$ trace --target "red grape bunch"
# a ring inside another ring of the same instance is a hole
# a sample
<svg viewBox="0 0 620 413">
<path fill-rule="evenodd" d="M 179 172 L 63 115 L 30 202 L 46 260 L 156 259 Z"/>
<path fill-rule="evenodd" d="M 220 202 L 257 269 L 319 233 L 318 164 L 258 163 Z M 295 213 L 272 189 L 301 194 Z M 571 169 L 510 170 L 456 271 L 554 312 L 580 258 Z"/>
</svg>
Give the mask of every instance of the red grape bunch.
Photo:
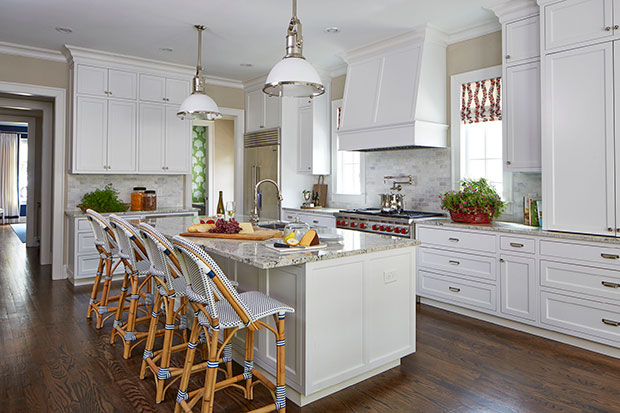
<svg viewBox="0 0 620 413">
<path fill-rule="evenodd" d="M 208 232 L 215 233 L 232 234 L 236 234 L 240 232 L 241 228 L 236 220 L 233 218 L 229 221 L 222 219 L 218 219 L 215 224 L 215 228 L 212 229 Z"/>
</svg>

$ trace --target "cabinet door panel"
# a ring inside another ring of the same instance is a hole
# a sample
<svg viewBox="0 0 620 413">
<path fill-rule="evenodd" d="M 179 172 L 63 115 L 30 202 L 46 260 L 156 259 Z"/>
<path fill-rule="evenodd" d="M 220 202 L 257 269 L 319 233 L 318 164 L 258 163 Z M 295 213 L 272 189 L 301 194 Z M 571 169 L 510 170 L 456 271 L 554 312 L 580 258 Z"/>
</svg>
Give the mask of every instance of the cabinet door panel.
<svg viewBox="0 0 620 413">
<path fill-rule="evenodd" d="M 612 43 L 606 43 L 549 55 L 545 71 L 545 103 L 546 117 L 543 143 L 544 217 L 545 229 L 606 235 L 610 235 L 608 228 L 615 228 L 614 183 L 613 91 Z"/>
<path fill-rule="evenodd" d="M 136 171 L 136 127 L 137 111 L 135 102 L 108 100 L 108 160 L 109 172 L 115 173 L 124 172 L 132 172 Z"/>
<path fill-rule="evenodd" d="M 614 44 L 614 64 L 616 81 L 614 82 L 615 86 L 615 102 L 614 106 L 615 110 L 615 135 L 616 139 L 615 146 L 615 163 L 616 167 L 615 180 L 615 198 L 616 236 L 620 236 L 620 226 L 618 221 L 620 220 L 620 80 L 620 41 L 616 41 Z M 620 0 L 615 3 L 617 13 L 620 13 Z M 616 20 L 620 25 L 620 17 Z"/>
<path fill-rule="evenodd" d="M 161 105 L 145 104 L 140 104 L 139 115 L 138 168 L 140 172 L 149 172 L 162 173 L 164 164 L 164 149 L 165 127 L 165 106 Z"/>
<path fill-rule="evenodd" d="M 110 93 L 110 97 L 116 98 L 133 99 L 137 99 L 137 74 L 130 72 L 110 69 L 108 73 L 108 89 Z"/>
<path fill-rule="evenodd" d="M 248 92 L 246 95 L 246 132 L 259 130 L 265 127 L 264 113 L 265 109 L 264 105 L 265 103 L 263 93 L 261 90 Z"/>
<path fill-rule="evenodd" d="M 167 99 L 167 103 L 181 104 L 190 94 L 190 86 L 188 81 L 176 79 L 166 78 L 166 89 L 165 98 Z"/>
<path fill-rule="evenodd" d="M 107 145 L 107 99 L 93 98 L 78 96 L 76 102 L 76 129 L 74 139 L 74 144 L 76 145 L 74 171 L 85 172 L 106 172 L 105 168 L 107 157 L 106 151 Z"/>
<path fill-rule="evenodd" d="M 191 122 L 177 118 L 178 107 L 174 106 L 166 106 L 165 111 L 166 116 L 165 139 L 165 162 L 166 172 L 175 173 L 188 173 L 190 169 L 189 164 L 191 135 L 190 128 Z"/>
<path fill-rule="evenodd" d="M 105 68 L 79 64 L 77 67 L 77 94 L 85 94 L 97 96 L 107 97 L 106 91 L 108 90 L 107 78 L 108 74 L 108 70 Z"/>
<path fill-rule="evenodd" d="M 614 31 L 605 29 L 612 26 L 612 0 L 567 0 L 545 6 L 545 44 L 547 50 L 599 39 L 613 36 Z"/>
<path fill-rule="evenodd" d="M 161 103 L 165 102 L 165 95 L 166 79 L 163 77 L 150 75 L 140 74 L 140 88 L 139 92 L 140 100 Z"/>
<path fill-rule="evenodd" d="M 518 63 L 530 59 L 540 57 L 540 30 L 539 15 L 531 17 L 506 24 L 505 31 L 505 50 L 504 63 L 509 65 Z"/>
<path fill-rule="evenodd" d="M 313 142 L 313 111 L 311 106 L 307 107 L 299 108 L 298 123 L 299 121 L 298 148 L 298 172 L 303 173 L 311 173 L 312 169 L 312 158 L 313 150 L 312 146 Z"/>
<path fill-rule="evenodd" d="M 540 170 L 541 164 L 541 130 L 540 77 L 540 62 L 507 67 L 505 76 L 504 93 L 504 105 L 505 164 L 506 169 L 514 171 L 533 171 Z"/>
<path fill-rule="evenodd" d="M 281 97 L 270 97 L 266 95 L 264 97 L 265 124 L 265 128 L 273 128 L 281 126 Z"/>
<path fill-rule="evenodd" d="M 500 285 L 501 295 L 501 312 L 510 315 L 534 321 L 536 320 L 536 287 L 535 289 L 536 278 L 535 259 L 503 255 L 501 257 Z"/>
<path fill-rule="evenodd" d="M 375 109 L 374 105 L 369 105 L 368 102 L 375 102 L 378 91 L 378 86 L 382 63 L 380 59 L 376 58 L 369 60 L 349 65 L 347 75 L 347 82 L 345 90 L 341 123 L 341 130 L 353 129 L 361 127 L 369 126 L 375 122 Z"/>
</svg>

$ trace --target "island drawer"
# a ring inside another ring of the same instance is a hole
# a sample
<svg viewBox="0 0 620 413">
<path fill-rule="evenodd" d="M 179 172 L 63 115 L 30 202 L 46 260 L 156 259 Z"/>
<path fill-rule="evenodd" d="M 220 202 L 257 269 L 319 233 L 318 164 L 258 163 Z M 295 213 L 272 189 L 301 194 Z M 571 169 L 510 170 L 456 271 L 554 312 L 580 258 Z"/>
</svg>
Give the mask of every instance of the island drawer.
<svg viewBox="0 0 620 413">
<path fill-rule="evenodd" d="M 496 239 L 495 235 L 477 233 L 444 229 L 424 227 L 418 228 L 418 239 L 424 244 L 431 244 L 452 249 L 457 249 L 474 250 L 479 252 L 496 253 Z"/>
<path fill-rule="evenodd" d="M 95 246 L 95 241 L 93 233 L 77 233 L 77 254 L 80 255 L 89 254 L 87 255 L 99 254 Z"/>
<path fill-rule="evenodd" d="M 620 267 L 620 248 L 616 248 L 604 245 L 596 246 L 545 240 L 540 240 L 540 255 L 545 256 L 593 262 L 606 265 L 611 265 Z"/>
<path fill-rule="evenodd" d="M 620 342 L 620 308 L 616 305 L 610 305 L 563 295 L 546 292 L 541 292 L 541 323 L 576 333 L 580 336 L 597 341 L 602 339 Z"/>
<path fill-rule="evenodd" d="M 612 270 L 579 265 L 541 260 L 540 264 L 541 286 L 565 290 L 590 295 L 607 299 L 620 300 L 620 272 Z"/>
<path fill-rule="evenodd" d="M 88 218 L 79 218 L 81 219 L 77 219 L 77 231 L 84 232 L 88 231 L 92 231 L 92 229 L 87 219 Z"/>
<path fill-rule="evenodd" d="M 488 281 L 496 281 L 496 263 L 494 258 L 443 250 L 432 248 L 421 247 L 418 251 L 418 265 L 422 267 L 455 273 Z"/>
<path fill-rule="evenodd" d="M 535 254 L 535 240 L 531 238 L 522 238 L 502 235 L 500 238 L 500 249 L 506 251 L 526 253 Z"/>
<path fill-rule="evenodd" d="M 419 292 L 421 296 L 428 296 L 452 304 L 462 304 L 493 311 L 497 311 L 496 290 L 496 286 L 439 274 L 423 270 L 418 270 L 418 277 L 420 277 Z"/>
</svg>

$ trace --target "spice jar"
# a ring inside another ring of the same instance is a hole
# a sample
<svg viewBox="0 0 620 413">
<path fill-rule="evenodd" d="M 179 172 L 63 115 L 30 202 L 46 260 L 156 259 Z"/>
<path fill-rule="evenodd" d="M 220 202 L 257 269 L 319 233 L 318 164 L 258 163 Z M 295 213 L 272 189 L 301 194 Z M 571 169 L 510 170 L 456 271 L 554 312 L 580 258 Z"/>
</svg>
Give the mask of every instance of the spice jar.
<svg viewBox="0 0 620 413">
<path fill-rule="evenodd" d="M 146 211 L 155 211 L 157 208 L 157 200 L 156 191 L 154 190 L 145 190 L 144 194 L 143 203 L 143 210 Z"/>
<path fill-rule="evenodd" d="M 144 193 L 146 189 L 146 187 L 134 187 L 132 192 L 131 195 L 131 210 L 134 211 L 142 211 L 143 209 L 143 203 Z"/>
</svg>

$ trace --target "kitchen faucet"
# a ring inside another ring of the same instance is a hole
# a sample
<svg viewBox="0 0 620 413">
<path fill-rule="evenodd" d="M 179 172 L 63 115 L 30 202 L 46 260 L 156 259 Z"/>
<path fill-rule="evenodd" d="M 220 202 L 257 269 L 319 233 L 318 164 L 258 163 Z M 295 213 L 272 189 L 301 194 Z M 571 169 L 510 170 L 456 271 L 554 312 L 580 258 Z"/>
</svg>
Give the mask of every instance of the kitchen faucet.
<svg viewBox="0 0 620 413">
<path fill-rule="evenodd" d="M 258 190 L 260 185 L 266 182 L 268 182 L 272 184 L 276 187 L 278 200 L 280 204 L 283 199 L 280 189 L 279 185 L 275 181 L 271 179 L 264 179 L 260 181 L 255 185 L 254 194 L 254 199 L 253 206 L 250 217 L 250 221 L 254 224 L 258 224 L 259 220 L 258 203 Z"/>
</svg>

